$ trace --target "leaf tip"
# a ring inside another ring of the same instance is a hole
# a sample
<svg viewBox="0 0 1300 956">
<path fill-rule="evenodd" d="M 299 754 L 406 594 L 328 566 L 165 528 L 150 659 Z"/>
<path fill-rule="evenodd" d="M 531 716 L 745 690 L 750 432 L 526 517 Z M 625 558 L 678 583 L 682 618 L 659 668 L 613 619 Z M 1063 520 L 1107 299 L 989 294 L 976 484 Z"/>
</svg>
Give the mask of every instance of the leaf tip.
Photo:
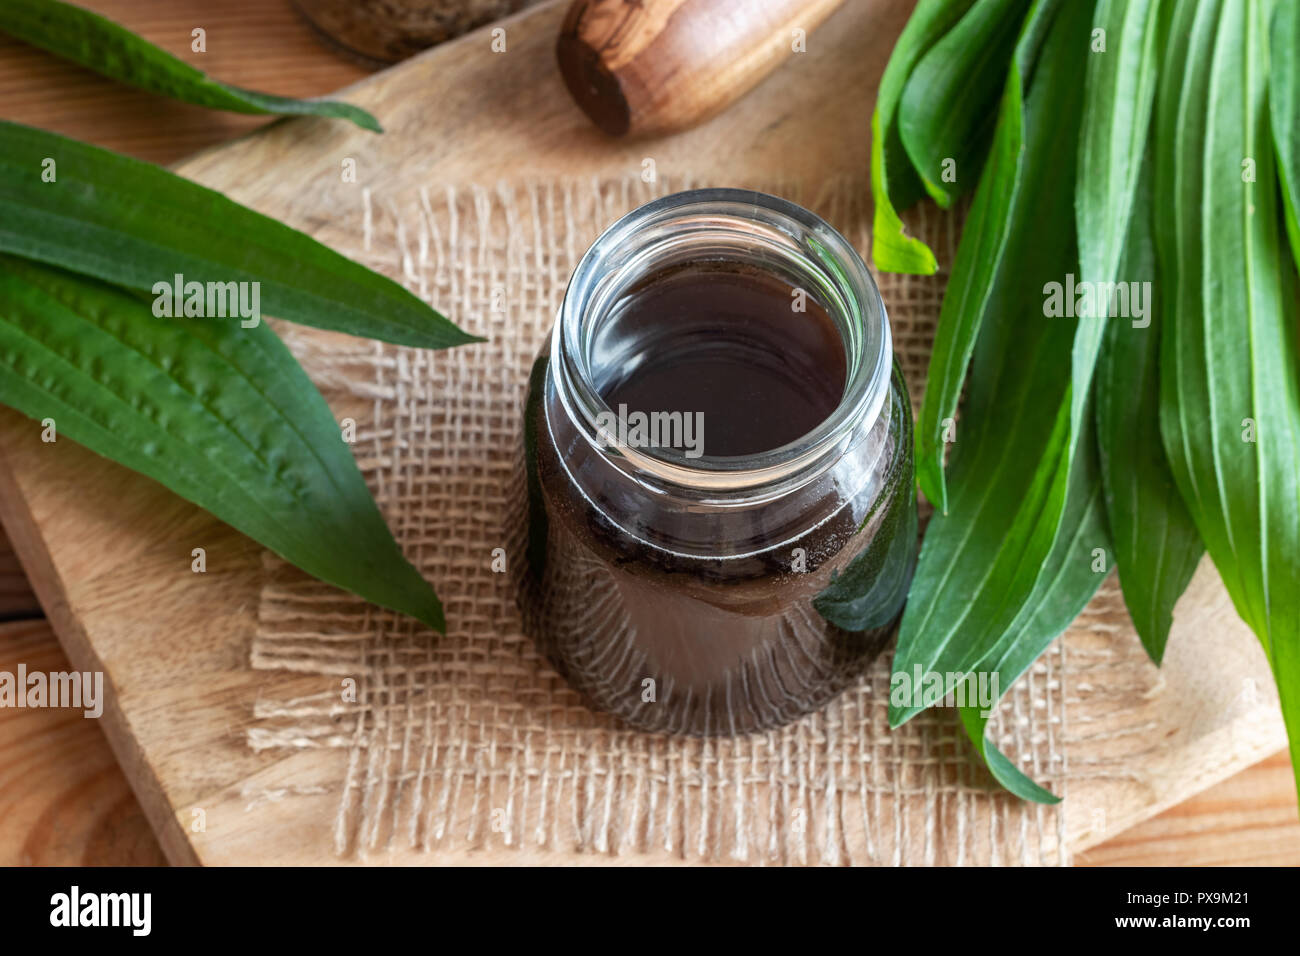
<svg viewBox="0 0 1300 956">
<path fill-rule="evenodd" d="M 363 108 L 350 103 L 334 100 L 318 100 L 308 102 L 319 103 L 329 109 L 331 114 L 338 118 L 346 119 L 361 128 L 371 132 L 382 134 L 385 130 L 373 114 Z"/>
<path fill-rule="evenodd" d="M 891 703 L 888 708 L 887 715 L 888 726 L 892 730 L 897 729 L 914 717 L 920 710 L 913 707 L 909 707 L 897 706 Z"/>
<path fill-rule="evenodd" d="M 917 451 L 917 483 L 928 500 L 946 517 L 949 510 L 944 469 L 936 451 L 926 447 Z"/>
<path fill-rule="evenodd" d="M 429 606 L 413 616 L 440 635 L 446 636 L 446 621 L 444 611 L 439 599 L 430 592 L 429 601 Z"/>
<path fill-rule="evenodd" d="M 901 250 L 878 232 L 872 243 L 872 263 L 877 270 L 883 272 L 926 276 L 936 274 L 939 270 L 937 259 L 929 246 L 919 239 L 900 234 Z"/>
<path fill-rule="evenodd" d="M 1167 620 L 1163 622 L 1148 620 L 1139 620 L 1139 616 L 1135 616 L 1130 607 L 1130 616 L 1135 630 L 1143 647 L 1152 663 L 1157 667 L 1161 666 L 1169 635 L 1171 621 Z M 1124 580 L 1121 576 L 1121 588 Z M 1125 597 L 1127 602 L 1127 593 Z"/>
</svg>

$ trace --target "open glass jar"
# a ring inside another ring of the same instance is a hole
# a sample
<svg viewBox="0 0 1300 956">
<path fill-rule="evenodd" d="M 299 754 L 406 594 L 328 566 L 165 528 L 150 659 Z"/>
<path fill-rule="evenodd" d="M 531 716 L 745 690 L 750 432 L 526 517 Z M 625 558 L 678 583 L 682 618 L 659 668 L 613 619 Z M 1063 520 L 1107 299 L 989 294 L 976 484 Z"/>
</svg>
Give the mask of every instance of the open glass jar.
<svg viewBox="0 0 1300 956">
<path fill-rule="evenodd" d="M 747 733 L 781 725 L 820 707 L 847 686 L 886 644 L 903 606 L 917 550 L 910 405 L 893 357 L 889 324 L 875 283 L 851 244 L 821 219 L 788 201 L 745 190 L 709 189 L 673 194 L 637 209 L 610 227 L 586 252 L 569 284 L 554 331 L 533 367 L 525 410 L 525 450 L 529 489 L 528 566 L 521 604 L 527 630 L 560 673 L 592 704 L 644 729 L 702 735 Z"/>
</svg>

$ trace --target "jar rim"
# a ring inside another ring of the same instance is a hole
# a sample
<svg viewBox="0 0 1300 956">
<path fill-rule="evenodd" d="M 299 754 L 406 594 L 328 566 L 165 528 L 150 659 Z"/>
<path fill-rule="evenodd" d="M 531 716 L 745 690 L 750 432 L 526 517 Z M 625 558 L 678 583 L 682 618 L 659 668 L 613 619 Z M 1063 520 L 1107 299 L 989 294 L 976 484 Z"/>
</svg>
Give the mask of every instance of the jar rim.
<svg viewBox="0 0 1300 956">
<path fill-rule="evenodd" d="M 637 207 L 608 227 L 584 253 L 568 283 L 553 334 L 552 355 L 559 399 L 584 438 L 629 476 L 657 491 L 665 486 L 711 498 L 781 488 L 811 480 L 845 454 L 864 423 L 869 429 L 879 415 L 888 392 L 891 373 L 892 339 L 886 310 L 877 285 L 855 247 L 821 217 L 788 200 L 757 191 L 731 188 L 704 188 L 673 193 Z M 613 413 L 593 380 L 589 349 L 594 317 L 599 318 L 602 283 L 618 270 L 635 267 L 635 255 L 643 253 L 637 237 L 673 241 L 673 228 L 718 232 L 730 228 L 750 236 L 771 254 L 787 256 L 836 290 L 848 309 L 833 309 L 846 354 L 848 374 L 841 401 L 816 428 L 783 446 L 748 455 L 687 457 L 666 451 L 609 444 L 600 427 L 601 416 Z"/>
</svg>

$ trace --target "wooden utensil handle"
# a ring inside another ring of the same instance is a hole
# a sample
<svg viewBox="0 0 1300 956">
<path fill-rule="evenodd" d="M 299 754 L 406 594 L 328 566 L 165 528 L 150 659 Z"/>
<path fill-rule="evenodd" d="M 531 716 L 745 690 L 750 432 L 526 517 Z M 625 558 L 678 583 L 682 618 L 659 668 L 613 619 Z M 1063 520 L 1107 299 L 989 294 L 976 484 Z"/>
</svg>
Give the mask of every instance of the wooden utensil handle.
<svg viewBox="0 0 1300 956">
<path fill-rule="evenodd" d="M 749 90 L 797 49 L 800 41 L 842 4 L 843 0 L 575 0 L 567 13 L 556 49 L 563 78 L 578 104 L 602 130 L 614 136 L 661 133 L 683 128 L 714 114 Z"/>
</svg>

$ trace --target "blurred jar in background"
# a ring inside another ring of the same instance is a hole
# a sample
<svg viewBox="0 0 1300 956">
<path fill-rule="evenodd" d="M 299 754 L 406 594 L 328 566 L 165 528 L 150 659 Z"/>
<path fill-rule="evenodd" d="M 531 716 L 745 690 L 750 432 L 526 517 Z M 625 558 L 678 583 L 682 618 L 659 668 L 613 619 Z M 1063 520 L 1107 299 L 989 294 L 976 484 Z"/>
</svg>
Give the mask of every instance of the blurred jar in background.
<svg viewBox="0 0 1300 956">
<path fill-rule="evenodd" d="M 323 36 L 342 51 L 375 67 L 397 62 L 423 50 L 530 6 L 539 0 L 294 0 L 299 11 Z"/>
</svg>

